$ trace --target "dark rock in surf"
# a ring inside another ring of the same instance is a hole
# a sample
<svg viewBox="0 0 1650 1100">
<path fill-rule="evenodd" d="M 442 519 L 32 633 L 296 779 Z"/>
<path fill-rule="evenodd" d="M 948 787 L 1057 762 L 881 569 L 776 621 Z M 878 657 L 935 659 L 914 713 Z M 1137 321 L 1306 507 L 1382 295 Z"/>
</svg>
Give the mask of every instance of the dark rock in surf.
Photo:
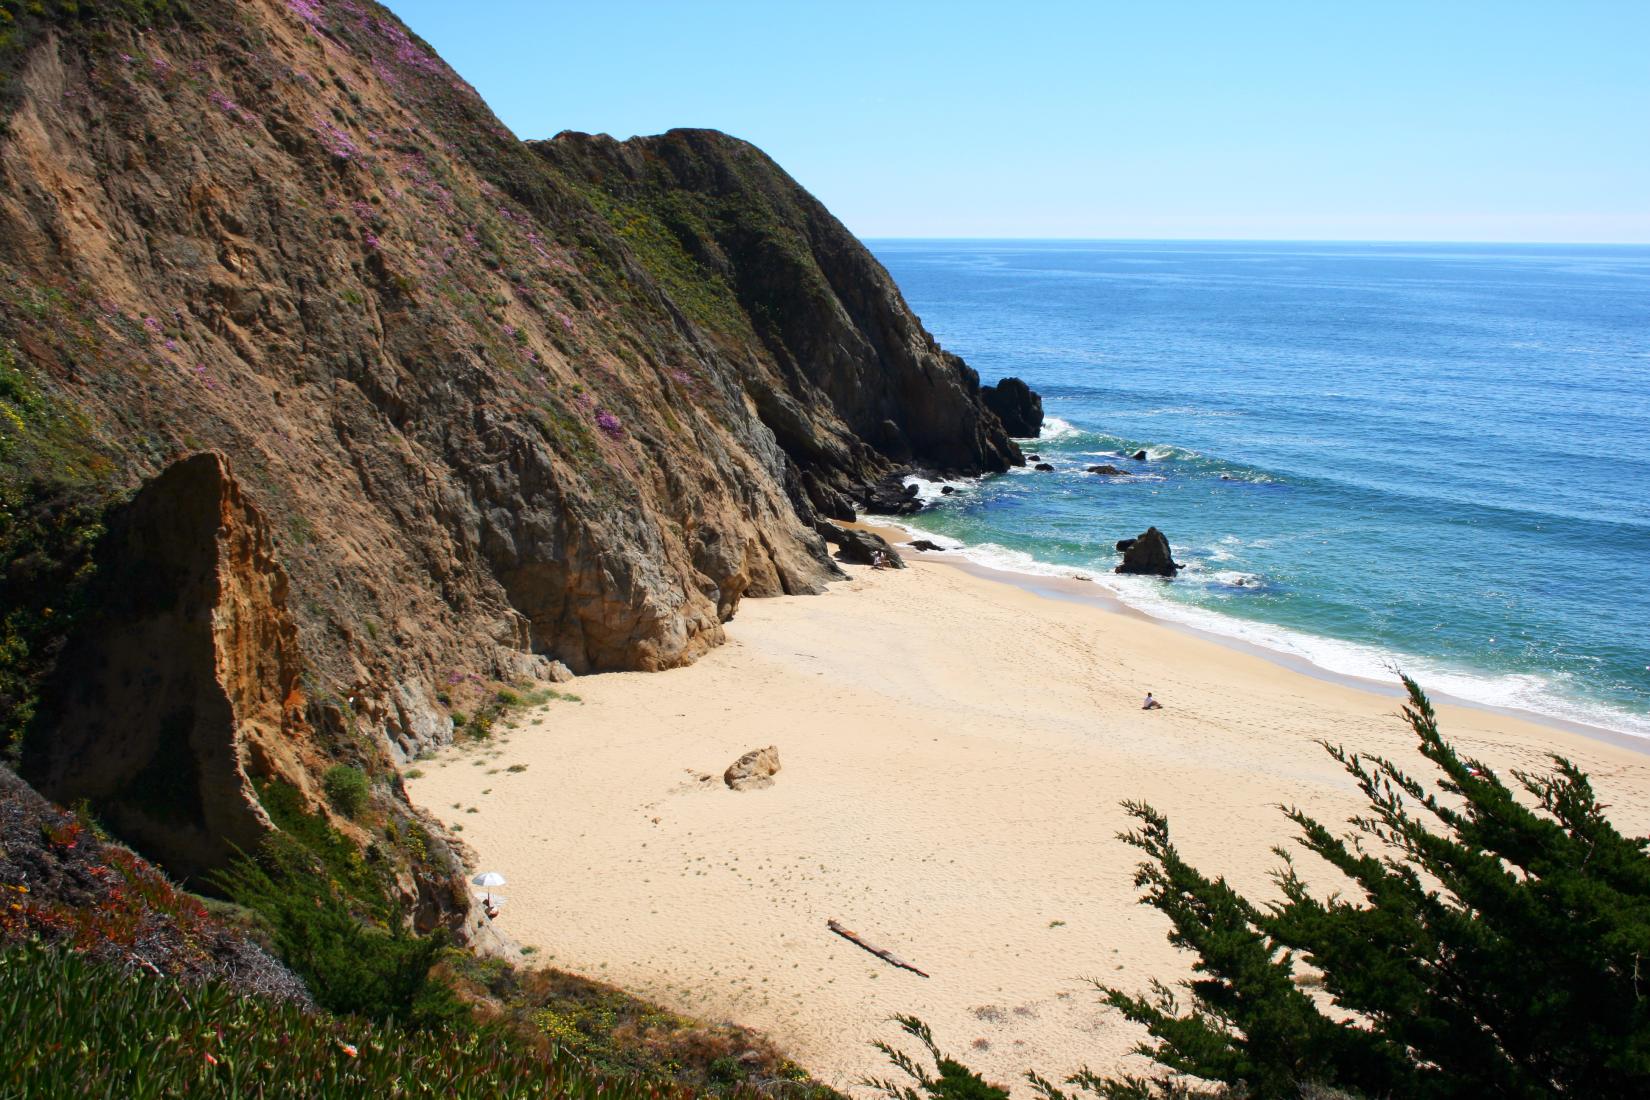
<svg viewBox="0 0 1650 1100">
<path fill-rule="evenodd" d="M 1044 418 L 1041 397 L 1023 381 L 1015 377 L 1006 377 L 993 386 L 981 386 L 980 391 L 981 402 L 997 416 L 1010 437 L 1033 438 L 1039 434 Z"/>
<path fill-rule="evenodd" d="M 1139 461 L 1145 461 L 1149 458 L 1147 452 L 1143 449 L 1133 452 L 1132 459 Z"/>
<path fill-rule="evenodd" d="M 1038 471 L 1051 472 L 1055 469 L 1053 466 L 1047 463 L 1037 463 L 1033 468 Z"/>
<path fill-rule="evenodd" d="M 1136 538 L 1119 540 L 1115 546 L 1123 555 L 1123 561 L 1115 569 L 1115 573 L 1173 577 L 1181 567 L 1173 561 L 1170 545 L 1165 535 L 1153 526 Z"/>
<path fill-rule="evenodd" d="M 929 540 L 919 539 L 913 541 L 908 544 L 912 549 L 927 552 L 940 552 L 947 549 Z"/>
<path fill-rule="evenodd" d="M 1098 475 L 1105 476 L 1126 476 L 1126 471 L 1120 469 L 1110 464 L 1101 464 L 1087 467 L 1087 472 Z"/>
<path fill-rule="evenodd" d="M 942 495 L 951 495 L 957 491 L 955 487 L 950 485 L 943 485 L 940 490 Z"/>
<path fill-rule="evenodd" d="M 864 511 L 874 514 L 895 515 L 905 515 L 920 511 L 924 505 L 917 499 L 918 489 L 916 485 L 905 485 L 902 475 L 892 474 L 875 483 L 861 488 L 860 501 Z"/>
<path fill-rule="evenodd" d="M 1041 454 L 1025 454 L 1025 459 L 1030 462 L 1034 462 L 1041 461 Z"/>
</svg>

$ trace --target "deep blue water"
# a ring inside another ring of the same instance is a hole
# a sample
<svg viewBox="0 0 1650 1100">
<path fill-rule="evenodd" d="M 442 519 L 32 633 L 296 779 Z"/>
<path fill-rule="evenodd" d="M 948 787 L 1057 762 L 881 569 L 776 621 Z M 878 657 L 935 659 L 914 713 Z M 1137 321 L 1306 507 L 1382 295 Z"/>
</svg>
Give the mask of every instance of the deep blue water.
<svg viewBox="0 0 1650 1100">
<path fill-rule="evenodd" d="M 1332 671 L 1388 678 L 1395 662 L 1436 690 L 1650 736 L 1650 247 L 1149 242 L 868 241 L 936 338 L 979 370 L 984 382 L 1018 374 L 1042 394 L 1050 422 L 1028 447 L 1056 467 L 1055 473 L 1020 471 L 966 485 L 913 520 L 917 528 L 959 540 L 980 560 L 1029 571 L 1088 572 L 1147 610 L 1304 656 Z M 1164 529 L 1188 571 L 1172 583 L 1110 577 L 1115 541 L 1151 525 Z M 1083 467 L 1108 462 L 1131 470 L 1126 479 L 1098 478 Z M 1144 464 L 1121 458 L 1141 447 L 1152 455 Z"/>
</svg>

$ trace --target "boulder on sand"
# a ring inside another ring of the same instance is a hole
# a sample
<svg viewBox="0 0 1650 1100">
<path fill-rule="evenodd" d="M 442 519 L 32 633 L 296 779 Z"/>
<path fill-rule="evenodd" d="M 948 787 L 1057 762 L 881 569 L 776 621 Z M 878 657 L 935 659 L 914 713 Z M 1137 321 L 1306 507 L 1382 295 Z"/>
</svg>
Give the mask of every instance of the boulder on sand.
<svg viewBox="0 0 1650 1100">
<path fill-rule="evenodd" d="M 1173 577 L 1181 567 L 1173 561 L 1170 545 L 1165 535 L 1153 526 L 1136 538 L 1119 540 L 1115 545 L 1123 555 L 1123 561 L 1115 569 L 1115 573 Z"/>
<path fill-rule="evenodd" d="M 816 528 L 826 541 L 838 547 L 837 560 L 849 563 L 871 565 L 874 561 L 874 554 L 879 550 L 885 555 L 888 565 L 893 568 L 906 568 L 905 564 L 897 552 L 880 536 L 875 533 L 854 528 L 846 528 L 824 521 L 817 521 Z"/>
<path fill-rule="evenodd" d="M 723 778 L 726 785 L 733 790 L 763 789 L 774 785 L 772 777 L 781 767 L 775 746 L 771 746 L 747 752 L 726 769 Z"/>
</svg>

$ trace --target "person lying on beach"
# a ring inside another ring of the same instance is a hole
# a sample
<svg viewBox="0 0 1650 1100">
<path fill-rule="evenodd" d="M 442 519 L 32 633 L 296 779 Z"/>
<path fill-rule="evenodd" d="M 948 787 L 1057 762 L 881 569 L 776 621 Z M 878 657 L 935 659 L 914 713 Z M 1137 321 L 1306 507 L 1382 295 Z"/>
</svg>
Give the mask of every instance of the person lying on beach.
<svg viewBox="0 0 1650 1100">
<path fill-rule="evenodd" d="M 1162 709 L 1161 703 L 1155 699 L 1152 693 L 1148 692 L 1145 697 L 1142 707 L 1143 710 Z"/>
</svg>

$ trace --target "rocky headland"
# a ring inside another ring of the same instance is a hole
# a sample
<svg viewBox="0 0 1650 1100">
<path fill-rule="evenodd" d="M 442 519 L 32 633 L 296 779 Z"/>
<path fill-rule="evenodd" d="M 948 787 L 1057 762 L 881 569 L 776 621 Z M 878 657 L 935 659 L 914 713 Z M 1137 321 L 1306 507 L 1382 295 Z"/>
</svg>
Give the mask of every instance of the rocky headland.
<svg viewBox="0 0 1650 1100">
<path fill-rule="evenodd" d="M 714 131 L 682 131 L 624 142 L 578 133 L 518 142 L 469 87 L 387 10 L 369 3 L 194 1 L 25 12 L 7 42 L 6 123 L 0 146 L 0 348 L 8 615 L 30 654 L 6 668 L 9 731 L 28 775 L 54 793 L 103 805 L 177 873 L 196 876 L 263 829 L 253 784 L 280 777 L 322 807 L 314 776 L 335 759 L 378 773 L 451 739 L 454 686 L 685 664 L 717 644 L 743 598 L 814 592 L 839 574 L 815 523 L 886 503 L 906 466 L 967 476 L 1024 462 L 970 367 L 935 344 L 879 264 L 837 220 L 757 148 Z M 145 798 L 178 810 L 164 826 Z"/>
</svg>

